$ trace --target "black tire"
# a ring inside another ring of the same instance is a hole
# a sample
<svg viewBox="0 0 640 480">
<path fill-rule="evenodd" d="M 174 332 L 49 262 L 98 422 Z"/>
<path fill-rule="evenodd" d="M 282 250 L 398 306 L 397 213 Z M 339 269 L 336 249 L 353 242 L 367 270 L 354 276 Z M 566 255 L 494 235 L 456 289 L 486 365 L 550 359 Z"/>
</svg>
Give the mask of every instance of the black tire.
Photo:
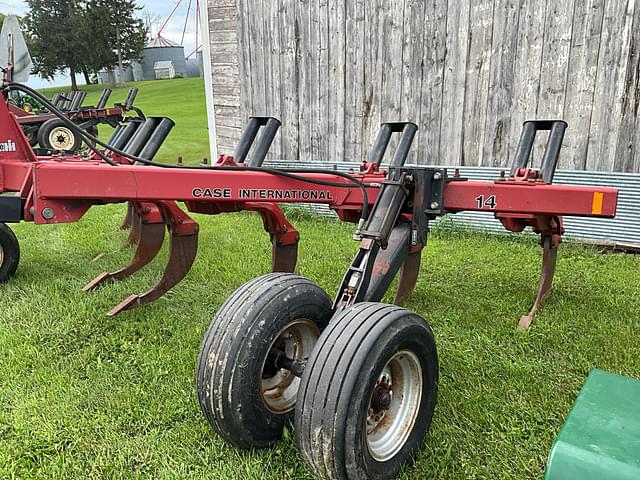
<svg viewBox="0 0 640 480">
<path fill-rule="evenodd" d="M 42 124 L 38 131 L 38 142 L 41 148 L 56 151 L 61 151 L 67 153 L 74 153 L 78 151 L 82 143 L 82 139 L 75 131 L 70 128 L 60 119 L 49 119 Z"/>
<path fill-rule="evenodd" d="M 0 223 L 0 283 L 3 283 L 7 281 L 16 273 L 20 258 L 20 250 L 19 243 L 13 232 L 9 227 L 2 223 Z"/>
<path fill-rule="evenodd" d="M 319 478 L 349 480 L 395 478 L 404 463 L 412 461 L 431 424 L 437 396 L 438 362 L 434 336 L 428 324 L 418 315 L 396 306 L 377 303 L 360 303 L 337 314 L 319 339 L 303 374 L 296 405 L 295 422 L 295 438 L 302 455 L 308 465 Z M 390 442 L 390 447 L 380 446 L 380 437 L 385 433 L 391 432 L 395 442 Z M 411 415 L 394 414 L 401 405 L 414 406 L 408 409 Z M 382 394 L 386 392 L 389 410 L 384 411 Z M 407 374 L 401 374 L 405 364 L 411 367 Z M 415 381 L 404 383 L 404 377 Z M 374 392 L 378 401 L 374 404 Z"/>
<path fill-rule="evenodd" d="M 38 127 L 25 127 L 24 129 L 26 138 L 27 138 L 31 147 L 35 147 L 38 143 Z"/>
<path fill-rule="evenodd" d="M 268 447 L 281 438 L 284 426 L 292 421 L 300 379 L 288 371 L 280 370 L 267 360 L 276 344 L 296 359 L 301 360 L 309 357 L 322 330 L 326 326 L 331 315 L 332 301 L 319 286 L 299 276 L 285 273 L 273 273 L 256 278 L 237 289 L 226 301 L 214 317 L 203 340 L 197 364 L 196 383 L 199 401 L 203 414 L 214 429 L 225 440 L 241 448 Z"/>
</svg>

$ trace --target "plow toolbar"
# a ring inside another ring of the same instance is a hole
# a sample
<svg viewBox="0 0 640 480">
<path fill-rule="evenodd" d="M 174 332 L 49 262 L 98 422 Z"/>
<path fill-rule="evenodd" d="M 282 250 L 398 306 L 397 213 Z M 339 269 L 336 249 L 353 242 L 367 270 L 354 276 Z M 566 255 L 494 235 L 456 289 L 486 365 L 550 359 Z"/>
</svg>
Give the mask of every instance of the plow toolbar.
<svg viewBox="0 0 640 480">
<path fill-rule="evenodd" d="M 409 295 L 415 286 L 420 264 L 420 253 L 427 241 L 429 222 L 440 216 L 465 211 L 491 211 L 507 230 L 518 232 L 529 226 L 540 235 L 543 252 L 542 278 L 532 310 L 521 320 L 520 328 L 527 328 L 550 290 L 563 227 L 562 216 L 613 217 L 616 212 L 618 190 L 609 188 L 552 185 L 566 123 L 559 121 L 526 122 L 511 172 L 491 182 L 469 181 L 448 169 L 405 166 L 406 159 L 418 127 L 411 123 L 384 123 L 368 159 L 359 172 L 346 174 L 330 171 L 262 168 L 262 164 L 280 124 L 275 118 L 252 117 L 233 156 L 221 156 L 213 166 L 196 168 L 163 165 L 128 155 L 113 145 L 87 156 L 55 154 L 37 157 L 5 102 L 0 102 L 0 193 L 16 192 L 0 196 L 0 222 L 30 221 L 40 224 L 78 222 L 91 206 L 129 202 L 126 226 L 132 228 L 128 243 L 137 245 L 132 262 L 118 271 L 103 273 L 85 287 L 88 292 L 101 285 L 126 278 L 148 264 L 159 251 L 167 231 L 170 237 L 170 254 L 166 271 L 159 283 L 143 295 L 131 295 L 109 313 L 114 314 L 153 301 L 181 281 L 191 268 L 197 253 L 198 224 L 175 202 L 184 202 L 187 211 L 209 215 L 246 210 L 259 212 L 273 245 L 272 269 L 291 273 L 296 267 L 298 234 L 278 205 L 285 203 L 325 204 L 336 211 L 341 220 L 358 223 L 355 237 L 360 240 L 360 250 L 344 278 L 334 308 L 339 309 L 361 300 L 378 301 L 386 291 L 396 273 L 400 272 L 400 283 L 396 298 L 399 303 Z M 550 132 L 541 169 L 528 168 L 534 140 L 539 131 Z M 392 136 L 398 135 L 397 147 L 388 164 L 382 165 Z M 134 134 L 126 141 L 136 143 L 143 150 L 143 141 Z M 126 145 L 121 132 L 118 145 Z"/>
</svg>

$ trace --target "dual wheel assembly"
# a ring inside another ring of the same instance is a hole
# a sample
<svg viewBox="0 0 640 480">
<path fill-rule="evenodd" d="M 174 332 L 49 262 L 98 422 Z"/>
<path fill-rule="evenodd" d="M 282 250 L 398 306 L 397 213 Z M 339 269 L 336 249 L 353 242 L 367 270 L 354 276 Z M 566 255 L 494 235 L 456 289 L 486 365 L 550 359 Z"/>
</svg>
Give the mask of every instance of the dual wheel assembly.
<svg viewBox="0 0 640 480">
<path fill-rule="evenodd" d="M 234 292 L 216 314 L 204 338 L 198 360 L 196 379 L 200 405 L 206 419 L 223 439 L 241 448 L 269 447 L 279 440 L 286 425 L 293 423 L 297 445 L 308 466 L 321 479 L 386 479 L 395 477 L 402 466 L 412 460 L 430 427 L 437 397 L 438 363 L 434 335 L 424 319 L 405 309 L 383 303 L 359 303 L 332 315 L 332 302 L 321 288 L 308 280 L 292 274 L 273 273 L 252 280 Z"/>
</svg>

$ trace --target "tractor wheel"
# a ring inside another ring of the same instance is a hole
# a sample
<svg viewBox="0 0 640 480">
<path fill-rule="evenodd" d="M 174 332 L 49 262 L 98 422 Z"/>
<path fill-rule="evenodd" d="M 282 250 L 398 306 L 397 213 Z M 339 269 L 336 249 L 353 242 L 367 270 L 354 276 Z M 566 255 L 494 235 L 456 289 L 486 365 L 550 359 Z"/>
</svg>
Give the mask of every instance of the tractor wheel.
<svg viewBox="0 0 640 480">
<path fill-rule="evenodd" d="M 17 270 L 20 258 L 20 250 L 18 241 L 13 232 L 9 227 L 2 223 L 0 223 L 0 283 L 3 283 L 7 281 L 14 275 Z"/>
<path fill-rule="evenodd" d="M 281 438 L 284 426 L 292 421 L 300 378 L 293 373 L 297 368 L 281 369 L 283 356 L 285 362 L 293 360 L 299 368 L 311 354 L 315 344 L 331 315 L 332 302 L 320 287 L 302 277 L 285 273 L 272 273 L 257 278 L 243 285 L 228 298 L 214 317 L 203 340 L 197 364 L 196 380 L 199 402 L 204 416 L 222 438 L 241 448 L 268 447 Z"/>
<path fill-rule="evenodd" d="M 83 140 L 60 119 L 50 119 L 43 123 L 38 132 L 38 142 L 41 147 L 49 150 L 58 151 L 66 153 L 74 153 L 78 151 Z"/>
<path fill-rule="evenodd" d="M 295 435 L 297 444 L 307 464 L 320 478 L 349 480 L 394 478 L 404 464 L 412 460 L 430 427 L 436 402 L 438 377 L 438 363 L 435 341 L 431 329 L 420 316 L 399 307 L 377 303 L 360 303 L 336 314 L 320 338 L 303 374 L 296 405 L 295 420 Z"/>
</svg>

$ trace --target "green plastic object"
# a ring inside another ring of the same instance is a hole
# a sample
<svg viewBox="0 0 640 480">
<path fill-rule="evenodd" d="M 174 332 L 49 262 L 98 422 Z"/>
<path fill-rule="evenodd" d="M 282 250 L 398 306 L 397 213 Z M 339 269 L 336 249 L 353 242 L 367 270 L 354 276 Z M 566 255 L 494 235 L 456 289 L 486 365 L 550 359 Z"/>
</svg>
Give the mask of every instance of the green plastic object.
<svg viewBox="0 0 640 480">
<path fill-rule="evenodd" d="M 640 480 L 640 381 L 595 369 L 589 374 L 551 450 L 544 480 Z"/>
</svg>

